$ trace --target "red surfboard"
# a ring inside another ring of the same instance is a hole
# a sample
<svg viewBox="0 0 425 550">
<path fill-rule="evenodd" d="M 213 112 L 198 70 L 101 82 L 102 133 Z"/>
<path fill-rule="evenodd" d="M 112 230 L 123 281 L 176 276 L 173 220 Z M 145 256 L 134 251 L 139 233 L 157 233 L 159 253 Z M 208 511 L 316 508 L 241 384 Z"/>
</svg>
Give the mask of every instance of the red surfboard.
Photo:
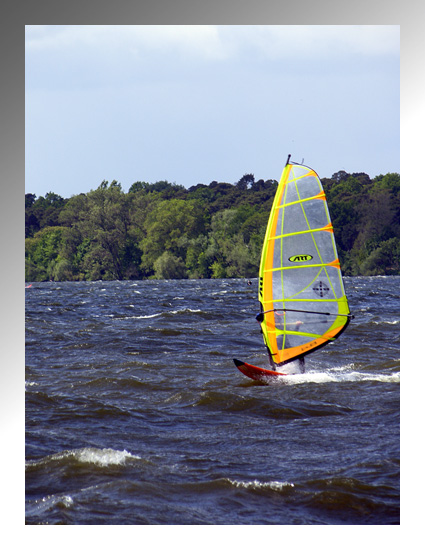
<svg viewBox="0 0 425 550">
<path fill-rule="evenodd" d="M 234 359 L 234 362 L 237 368 L 245 375 L 250 378 L 254 380 L 261 381 L 270 380 L 276 377 L 282 376 L 286 376 L 288 374 L 266 369 L 252 365 L 248 364 L 237 359 Z"/>
</svg>

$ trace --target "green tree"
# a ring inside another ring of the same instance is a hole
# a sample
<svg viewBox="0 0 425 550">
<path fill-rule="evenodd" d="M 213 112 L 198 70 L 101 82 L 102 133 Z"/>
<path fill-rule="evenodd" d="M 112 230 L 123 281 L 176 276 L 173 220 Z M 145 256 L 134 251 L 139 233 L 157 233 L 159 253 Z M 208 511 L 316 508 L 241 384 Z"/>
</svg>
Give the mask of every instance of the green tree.
<svg viewBox="0 0 425 550">
<path fill-rule="evenodd" d="M 123 192 L 120 184 L 115 180 L 110 184 L 105 179 L 95 190 L 65 199 L 51 192 L 40 198 L 28 192 L 25 198 L 26 280 L 121 279 L 168 276 L 189 277 L 251 277 L 257 274 L 266 226 L 277 185 L 277 180 L 255 180 L 254 174 L 245 174 L 236 184 L 213 181 L 209 185 L 199 184 L 188 189 L 167 181 L 135 182 L 127 193 Z M 342 170 L 322 180 L 327 197 L 338 250 L 344 275 L 399 273 L 400 199 L 400 175 L 393 173 L 377 176 L 372 180 L 363 172 L 350 174 Z"/>
<path fill-rule="evenodd" d="M 213 277 L 253 277 L 257 274 L 262 244 L 257 237 L 259 233 L 249 234 L 247 230 L 244 236 L 244 231 L 249 227 L 248 223 L 250 219 L 258 225 L 259 221 L 251 208 L 246 206 L 242 206 L 237 209 L 228 209 L 214 214 L 211 224 L 210 241 L 207 253 L 212 262 L 211 266 Z M 263 234 L 263 228 L 257 228 Z"/>
<path fill-rule="evenodd" d="M 252 174 L 246 174 L 237 182 L 236 187 L 241 190 L 247 190 L 249 186 L 253 185 L 255 181 L 254 175 Z"/>
<path fill-rule="evenodd" d="M 44 197 L 39 197 L 36 199 L 34 194 L 29 193 L 25 195 L 25 224 L 26 222 L 25 233 L 25 237 L 31 237 L 39 230 L 49 226 L 56 226 L 60 225 L 59 217 L 61 210 L 66 203 L 67 200 L 52 192 L 48 192 Z"/>
<path fill-rule="evenodd" d="M 182 259 L 173 255 L 170 251 L 166 250 L 160 257 L 155 260 L 154 265 L 155 278 L 160 279 L 180 279 L 187 278 L 187 274 L 185 265 Z"/>
<path fill-rule="evenodd" d="M 180 199 L 170 199 L 172 200 L 158 202 L 153 209 L 147 216 L 145 222 L 145 228 L 146 236 L 140 244 L 140 247 L 143 253 L 142 258 L 142 269 L 149 271 L 154 269 L 154 262 L 162 255 L 164 251 L 169 251 L 172 255 L 181 258 L 184 263 L 186 259 L 187 246 L 191 238 L 195 238 L 204 232 L 204 219 L 202 207 L 198 201 L 187 201 Z"/>
<path fill-rule="evenodd" d="M 29 281 L 46 281 L 54 278 L 55 274 L 55 266 L 57 262 L 61 261 L 60 252 L 64 228 L 60 227 L 46 227 L 41 230 L 33 237 L 27 238 L 25 242 L 25 279 Z"/>
<path fill-rule="evenodd" d="M 102 279 L 121 279 L 139 275 L 135 262 L 140 261 L 136 243 L 130 232 L 129 196 L 122 192 L 121 185 L 114 181 L 109 185 L 107 181 L 103 181 L 96 190 L 72 198 L 63 210 L 61 219 L 67 223 L 68 229 L 65 239 L 64 248 L 66 252 L 66 257 L 83 276 L 89 280 Z"/>
<path fill-rule="evenodd" d="M 188 242 L 186 256 L 186 266 L 189 278 L 209 278 L 211 275 L 211 263 L 207 255 L 208 243 L 208 235 L 204 234 L 200 234 L 197 238 L 192 239 Z"/>
<path fill-rule="evenodd" d="M 400 240 L 396 237 L 393 238 L 379 244 L 379 246 L 370 253 L 360 266 L 360 274 L 368 276 L 379 275 L 398 274 L 400 269 Z"/>
</svg>

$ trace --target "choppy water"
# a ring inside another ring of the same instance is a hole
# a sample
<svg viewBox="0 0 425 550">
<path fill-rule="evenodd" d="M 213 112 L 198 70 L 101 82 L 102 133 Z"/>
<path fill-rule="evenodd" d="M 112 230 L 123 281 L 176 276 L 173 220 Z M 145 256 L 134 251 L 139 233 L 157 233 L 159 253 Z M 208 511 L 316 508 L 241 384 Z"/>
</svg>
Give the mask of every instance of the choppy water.
<svg viewBox="0 0 425 550">
<path fill-rule="evenodd" d="M 400 522 L 399 400 L 400 380 L 399 339 L 399 277 L 357 277 L 344 280 L 354 319 L 340 339 L 306 358 L 306 374 L 284 377 L 272 385 L 264 385 L 244 377 L 233 365 L 233 356 L 264 367 L 267 361 L 257 322 L 256 280 L 251 287 L 243 280 L 157 281 L 34 283 L 26 292 L 26 523 L 33 524 L 395 524 Z"/>
</svg>

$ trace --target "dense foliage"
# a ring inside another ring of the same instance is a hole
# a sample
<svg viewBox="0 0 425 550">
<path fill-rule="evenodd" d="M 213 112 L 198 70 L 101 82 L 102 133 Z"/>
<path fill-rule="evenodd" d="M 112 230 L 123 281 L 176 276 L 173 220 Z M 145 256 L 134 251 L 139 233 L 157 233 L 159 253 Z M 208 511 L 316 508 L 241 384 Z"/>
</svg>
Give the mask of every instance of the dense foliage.
<svg viewBox="0 0 425 550">
<path fill-rule="evenodd" d="M 153 183 L 135 182 L 126 194 L 118 182 L 103 181 L 97 189 L 65 199 L 51 192 L 42 197 L 31 194 L 25 196 L 26 281 L 167 278 L 202 278 L 253 277 L 257 275 L 263 239 L 277 184 L 275 180 L 256 180 L 252 174 L 246 174 L 235 184 L 212 182 L 208 185 L 200 184 L 189 188 L 163 181 Z M 381 175 L 371 180 L 367 174 L 339 171 L 330 178 L 322 180 L 327 197 L 344 275 L 374 275 L 399 274 L 400 265 L 399 222 L 400 217 L 399 198 L 400 174 Z"/>
</svg>

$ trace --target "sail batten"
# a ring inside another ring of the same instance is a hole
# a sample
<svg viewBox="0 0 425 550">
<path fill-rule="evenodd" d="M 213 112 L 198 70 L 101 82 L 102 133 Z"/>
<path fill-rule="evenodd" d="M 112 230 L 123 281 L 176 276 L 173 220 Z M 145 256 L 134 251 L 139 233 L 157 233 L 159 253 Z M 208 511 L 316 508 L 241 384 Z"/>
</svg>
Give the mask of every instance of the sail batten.
<svg viewBox="0 0 425 550">
<path fill-rule="evenodd" d="M 283 171 L 271 210 L 261 257 L 259 280 L 259 298 L 262 313 L 257 317 L 261 324 L 264 339 L 273 366 L 280 365 L 311 352 L 338 337 L 348 324 L 350 313 L 342 279 L 332 225 L 322 184 L 316 172 L 309 167 L 288 162 Z"/>
<path fill-rule="evenodd" d="M 333 262 L 325 264 L 324 263 L 314 264 L 307 266 L 298 266 L 298 270 L 299 269 L 314 267 L 318 267 L 323 268 L 328 266 L 333 267 L 340 269 L 340 266 L 333 261 Z M 280 267 L 278 268 L 271 268 L 264 271 L 267 272 L 275 272 L 282 271 L 290 269 L 294 269 L 291 267 Z"/>
<path fill-rule="evenodd" d="M 329 225 L 327 225 L 327 226 L 319 228 L 314 229 L 310 229 L 302 231 L 300 231 L 292 233 L 276 235 L 272 237 L 269 238 L 271 239 L 275 239 L 275 240 L 297 235 L 300 235 L 308 233 L 312 233 L 322 231 L 326 231 L 334 233 L 333 232 L 333 227 Z"/>
</svg>

